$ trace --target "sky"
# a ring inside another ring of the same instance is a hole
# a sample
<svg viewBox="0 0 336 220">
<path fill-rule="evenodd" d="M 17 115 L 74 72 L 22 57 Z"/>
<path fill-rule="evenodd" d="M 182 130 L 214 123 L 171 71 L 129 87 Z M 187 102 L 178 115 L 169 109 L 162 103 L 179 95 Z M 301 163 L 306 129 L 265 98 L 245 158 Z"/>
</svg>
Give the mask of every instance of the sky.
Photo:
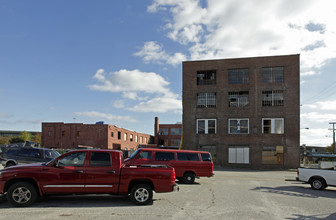
<svg viewBox="0 0 336 220">
<path fill-rule="evenodd" d="M 330 122 L 336 122 L 336 3 L 332 0 L 205 0 L 101 0 L 97 1 L 89 0 L 0 0 L 0 130 L 16 130 L 41 131 L 41 122 L 56 122 L 93 124 L 98 121 L 135 131 L 154 135 L 154 117 L 158 116 L 161 124 L 173 124 L 182 121 L 182 61 L 235 58 L 279 55 L 300 54 L 300 143 L 312 146 L 326 146 L 331 144 L 333 140 Z"/>
</svg>

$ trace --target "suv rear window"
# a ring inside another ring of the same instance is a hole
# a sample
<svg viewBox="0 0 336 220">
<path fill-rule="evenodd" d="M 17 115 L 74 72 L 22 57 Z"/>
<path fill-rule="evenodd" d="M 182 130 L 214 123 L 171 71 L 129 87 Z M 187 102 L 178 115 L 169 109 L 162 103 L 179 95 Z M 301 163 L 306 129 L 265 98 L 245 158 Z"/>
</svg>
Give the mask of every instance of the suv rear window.
<svg viewBox="0 0 336 220">
<path fill-rule="evenodd" d="M 207 153 L 203 153 L 201 154 L 202 160 L 203 161 L 212 161 L 211 155 Z"/>
<path fill-rule="evenodd" d="M 155 160 L 162 161 L 167 161 L 176 159 L 174 157 L 174 153 L 172 152 L 156 152 L 155 155 Z"/>
<path fill-rule="evenodd" d="M 177 153 L 177 160 L 186 161 L 198 161 L 200 160 L 198 154 L 196 153 Z"/>
</svg>

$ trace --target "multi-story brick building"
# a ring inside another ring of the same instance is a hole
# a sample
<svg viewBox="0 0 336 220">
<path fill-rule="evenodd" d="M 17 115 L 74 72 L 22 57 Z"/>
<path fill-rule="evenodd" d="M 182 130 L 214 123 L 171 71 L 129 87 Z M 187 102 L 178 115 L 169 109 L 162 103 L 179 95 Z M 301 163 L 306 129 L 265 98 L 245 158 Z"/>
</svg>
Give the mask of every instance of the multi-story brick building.
<svg viewBox="0 0 336 220">
<path fill-rule="evenodd" d="M 137 149 L 139 144 L 147 144 L 153 142 L 153 138 L 151 135 L 140 133 L 117 127 L 113 125 L 103 124 L 99 123 L 95 124 L 71 123 L 60 123 L 42 123 L 42 145 L 43 147 L 63 149 L 69 149 L 74 148 L 81 145 L 95 147 L 93 148 L 110 149 L 128 151 L 132 151 Z"/>
<path fill-rule="evenodd" d="M 299 166 L 300 93 L 300 84 L 299 80 L 300 66 L 299 55 L 278 56 L 245 58 L 196 61 L 189 61 L 183 62 L 183 149 L 206 150 L 211 152 L 217 165 L 224 167 L 230 166 L 267 167 L 275 167 L 294 168 Z"/>
<path fill-rule="evenodd" d="M 170 124 L 159 124 L 159 118 L 155 116 L 154 133 L 154 143 L 160 146 L 162 146 L 172 148 L 179 148 L 181 142 L 182 128 L 182 123 Z"/>
</svg>

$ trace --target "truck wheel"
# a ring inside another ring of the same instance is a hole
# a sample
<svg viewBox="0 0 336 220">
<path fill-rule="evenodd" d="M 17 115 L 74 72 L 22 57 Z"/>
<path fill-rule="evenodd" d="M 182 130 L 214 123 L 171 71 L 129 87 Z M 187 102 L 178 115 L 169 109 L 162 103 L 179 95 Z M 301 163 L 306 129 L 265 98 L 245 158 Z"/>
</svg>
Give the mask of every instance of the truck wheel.
<svg viewBox="0 0 336 220">
<path fill-rule="evenodd" d="M 192 172 L 188 172 L 184 174 L 183 177 L 183 182 L 187 184 L 191 184 L 194 183 L 195 179 L 195 174 Z"/>
<path fill-rule="evenodd" d="M 324 179 L 320 178 L 313 178 L 310 182 L 311 187 L 315 190 L 321 190 L 327 187 L 326 183 L 325 183 Z"/>
<path fill-rule="evenodd" d="M 8 162 L 6 165 L 6 167 L 14 166 L 17 165 L 13 162 Z"/>
<path fill-rule="evenodd" d="M 144 184 L 137 184 L 139 185 L 135 185 L 131 190 L 130 195 L 131 200 L 137 205 L 146 205 L 152 202 L 153 193 L 151 188 L 148 185 Z"/>
<path fill-rule="evenodd" d="M 23 182 L 18 182 L 9 187 L 9 188 L 7 192 L 7 199 L 13 206 L 20 207 L 24 207 L 29 206 L 35 202 L 37 198 L 37 193 L 35 187 L 30 184 L 31 183 Z"/>
</svg>

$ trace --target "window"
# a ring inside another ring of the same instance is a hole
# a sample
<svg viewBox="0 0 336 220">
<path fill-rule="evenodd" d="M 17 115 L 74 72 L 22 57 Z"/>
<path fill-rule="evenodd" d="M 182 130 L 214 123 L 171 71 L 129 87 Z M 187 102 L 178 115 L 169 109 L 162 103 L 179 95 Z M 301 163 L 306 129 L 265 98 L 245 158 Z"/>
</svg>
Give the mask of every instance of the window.
<svg viewBox="0 0 336 220">
<path fill-rule="evenodd" d="M 118 140 L 122 139 L 121 138 L 121 133 L 122 132 L 118 131 Z"/>
<path fill-rule="evenodd" d="M 92 152 L 91 154 L 90 163 L 90 167 L 110 167 L 111 165 L 111 160 L 110 153 L 102 152 Z"/>
<path fill-rule="evenodd" d="M 263 146 L 262 149 L 262 164 L 279 164 L 279 165 L 283 164 L 283 146 Z"/>
<path fill-rule="evenodd" d="M 203 161 L 210 161 L 211 162 L 212 161 L 211 154 L 209 153 L 201 153 L 202 162 Z"/>
<path fill-rule="evenodd" d="M 284 119 L 282 118 L 265 118 L 263 119 L 262 120 L 262 133 L 269 134 L 284 134 Z"/>
<path fill-rule="evenodd" d="M 77 137 L 81 136 L 80 135 L 80 131 L 77 131 Z"/>
<path fill-rule="evenodd" d="M 284 106 L 284 100 L 283 91 L 281 90 L 277 90 L 275 91 L 262 91 L 262 106 Z"/>
<path fill-rule="evenodd" d="M 155 155 L 155 160 L 164 161 L 174 160 L 175 159 L 174 154 L 173 152 L 156 152 Z"/>
<path fill-rule="evenodd" d="M 146 139 L 144 139 L 146 144 L 147 144 L 147 137 L 144 138 Z"/>
<path fill-rule="evenodd" d="M 111 137 L 115 136 L 114 135 L 113 131 L 112 133 L 111 131 Z"/>
<path fill-rule="evenodd" d="M 135 138 L 135 142 L 138 142 L 138 136 L 136 134 Z"/>
<path fill-rule="evenodd" d="M 229 69 L 228 72 L 228 80 L 229 84 L 248 84 L 249 82 L 249 70 L 247 69 Z"/>
<path fill-rule="evenodd" d="M 249 119 L 229 119 L 229 134 L 249 134 Z"/>
<path fill-rule="evenodd" d="M 58 166 L 83 166 L 84 164 L 86 153 L 87 152 L 76 152 L 67 155 L 58 161 Z"/>
<path fill-rule="evenodd" d="M 130 134 L 130 141 L 133 141 L 133 136 L 134 135 Z"/>
<path fill-rule="evenodd" d="M 179 139 L 171 139 L 171 144 L 169 145 L 174 146 L 180 146 L 181 140 Z"/>
<path fill-rule="evenodd" d="M 52 135 L 52 131 L 49 131 L 48 134 L 49 137 L 53 136 Z"/>
<path fill-rule="evenodd" d="M 216 119 L 197 119 L 197 126 L 196 130 L 197 134 L 216 134 Z"/>
<path fill-rule="evenodd" d="M 152 152 L 150 151 L 144 151 L 140 152 L 140 153 L 137 157 L 137 159 L 151 159 Z"/>
<path fill-rule="evenodd" d="M 249 103 L 249 92 L 247 91 L 243 91 L 241 92 L 230 92 L 228 93 L 229 107 L 243 107 L 248 105 Z"/>
<path fill-rule="evenodd" d="M 140 139 L 140 143 L 143 143 L 143 137 L 141 135 Z"/>
<path fill-rule="evenodd" d="M 170 133 L 171 131 L 171 135 L 181 135 L 182 133 L 182 128 L 171 128 Z"/>
<path fill-rule="evenodd" d="M 216 84 L 216 70 L 210 70 L 208 71 L 198 71 L 197 74 L 197 85 L 209 85 Z"/>
<path fill-rule="evenodd" d="M 231 163 L 245 164 L 249 164 L 249 147 L 243 146 L 229 146 L 229 157 L 228 162 Z"/>
<path fill-rule="evenodd" d="M 216 107 L 216 93 L 198 93 L 197 96 L 197 107 L 201 108 L 205 107 L 210 108 Z"/>
<path fill-rule="evenodd" d="M 200 161 L 199 157 L 197 153 L 177 153 L 177 160 L 184 161 Z"/>
<path fill-rule="evenodd" d="M 125 132 L 124 137 L 124 141 L 127 141 L 127 134 Z"/>
<path fill-rule="evenodd" d="M 159 135 L 168 135 L 168 128 L 159 128 Z"/>
<path fill-rule="evenodd" d="M 284 82 L 284 68 L 282 67 L 268 67 L 266 68 L 262 68 L 262 81 L 265 83 L 280 83 Z"/>
<path fill-rule="evenodd" d="M 65 135 L 65 131 L 62 131 L 62 135 L 64 138 Z"/>
</svg>

